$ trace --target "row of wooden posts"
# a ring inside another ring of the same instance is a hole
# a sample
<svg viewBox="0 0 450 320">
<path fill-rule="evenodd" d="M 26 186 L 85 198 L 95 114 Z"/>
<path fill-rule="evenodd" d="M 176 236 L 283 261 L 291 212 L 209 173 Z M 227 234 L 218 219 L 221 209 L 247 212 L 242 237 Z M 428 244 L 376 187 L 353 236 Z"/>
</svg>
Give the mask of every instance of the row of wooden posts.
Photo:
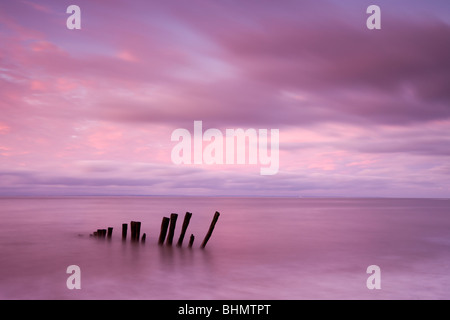
<svg viewBox="0 0 450 320">
<path fill-rule="evenodd" d="M 163 217 L 161 227 L 160 234 L 158 240 L 158 244 L 161 245 L 165 244 L 171 246 L 173 241 L 178 214 L 173 213 L 168 217 Z M 141 222 L 137 221 L 131 221 L 130 223 L 131 241 L 136 242 L 140 239 Z M 183 223 L 181 232 L 177 242 L 177 246 L 181 247 L 192 215 L 190 212 L 186 212 Z M 207 233 L 200 247 L 204 249 L 211 236 L 220 215 L 220 213 L 216 211 Z M 106 229 L 97 229 L 93 234 L 94 237 L 105 238 L 111 238 L 113 229 L 111 226 Z M 125 241 L 127 237 L 128 224 L 124 223 L 122 226 L 122 240 Z M 190 236 L 188 247 L 191 248 L 195 238 L 192 233 Z M 146 241 L 146 233 L 143 233 L 141 239 L 142 243 Z"/>
</svg>

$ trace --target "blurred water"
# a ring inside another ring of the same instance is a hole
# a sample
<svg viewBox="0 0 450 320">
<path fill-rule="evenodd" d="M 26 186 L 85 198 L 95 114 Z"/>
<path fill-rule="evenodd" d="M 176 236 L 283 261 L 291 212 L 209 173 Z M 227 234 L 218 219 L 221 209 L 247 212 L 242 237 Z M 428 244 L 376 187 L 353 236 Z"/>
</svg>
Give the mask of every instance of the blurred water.
<svg viewBox="0 0 450 320">
<path fill-rule="evenodd" d="M 183 198 L 125 197 L 72 197 L 68 198 L 0 198 L 0 299 L 446 299 L 450 298 L 450 200 L 426 199 L 295 199 L 273 198 Z M 179 214 L 174 240 L 176 244 L 186 210 L 193 214 L 182 248 L 157 245 L 161 219 L 173 212 Z M 141 232 L 147 234 L 146 244 L 129 242 L 121 242 L 121 225 L 132 220 L 142 221 Z M 81 268 L 81 290 L 69 290 L 66 285 L 67 278 L 66 267 L 75 264 Z M 381 290 L 370 290 L 366 288 L 367 267 L 374 264 L 381 268 Z M 208 229 L 215 210 L 222 214 L 204 251 L 198 248 Z M 114 227 L 112 240 L 98 239 L 89 236 L 95 229 Z M 191 232 L 196 236 L 193 249 L 186 248 Z"/>
</svg>

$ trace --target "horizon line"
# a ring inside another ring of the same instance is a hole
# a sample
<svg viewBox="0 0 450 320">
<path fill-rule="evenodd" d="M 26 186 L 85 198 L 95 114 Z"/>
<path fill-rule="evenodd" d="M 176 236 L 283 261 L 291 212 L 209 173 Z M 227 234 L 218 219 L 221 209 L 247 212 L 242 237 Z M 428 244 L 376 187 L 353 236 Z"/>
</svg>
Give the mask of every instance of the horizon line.
<svg viewBox="0 0 450 320">
<path fill-rule="evenodd" d="M 58 195 L 54 194 L 42 195 L 37 195 L 29 194 L 27 195 L 0 195 L 0 199 L 3 198 L 67 198 L 71 197 L 73 198 L 80 197 L 78 198 L 95 197 L 120 197 L 127 198 L 125 197 L 134 198 L 144 197 L 161 198 L 273 198 L 296 199 L 427 199 L 450 200 L 450 197 L 418 197 L 396 196 L 338 196 L 334 195 L 320 196 L 299 196 L 277 195 L 141 195 L 137 194 L 135 195 L 113 194 L 108 195 L 108 194 L 75 194 Z"/>
</svg>

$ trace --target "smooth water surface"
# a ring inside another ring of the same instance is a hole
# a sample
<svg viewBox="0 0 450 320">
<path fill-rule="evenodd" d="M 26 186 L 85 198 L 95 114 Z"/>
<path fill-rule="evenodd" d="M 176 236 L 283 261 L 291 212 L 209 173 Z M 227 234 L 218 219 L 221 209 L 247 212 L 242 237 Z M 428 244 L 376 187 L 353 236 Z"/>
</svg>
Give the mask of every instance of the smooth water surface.
<svg viewBox="0 0 450 320">
<path fill-rule="evenodd" d="M 304 199 L 272 198 L 106 197 L 0 198 L 0 299 L 446 299 L 450 298 L 450 201 L 437 199 Z M 193 213 L 182 248 L 157 245 L 162 216 L 179 213 L 175 234 L 174 245 L 178 238 L 186 210 Z M 141 234 L 146 232 L 146 243 L 132 243 L 121 239 L 121 225 L 132 220 L 142 222 Z M 69 290 L 65 284 L 69 275 L 65 272 L 69 265 L 78 265 L 81 270 L 81 290 Z M 381 290 L 369 290 L 365 284 L 370 275 L 365 272 L 369 265 L 378 265 L 381 269 Z M 221 214 L 212 236 L 204 250 L 199 247 L 208 229 L 215 211 Z M 114 227 L 111 240 L 90 237 L 94 229 Z M 186 247 L 191 233 L 196 236 L 193 248 Z"/>
</svg>

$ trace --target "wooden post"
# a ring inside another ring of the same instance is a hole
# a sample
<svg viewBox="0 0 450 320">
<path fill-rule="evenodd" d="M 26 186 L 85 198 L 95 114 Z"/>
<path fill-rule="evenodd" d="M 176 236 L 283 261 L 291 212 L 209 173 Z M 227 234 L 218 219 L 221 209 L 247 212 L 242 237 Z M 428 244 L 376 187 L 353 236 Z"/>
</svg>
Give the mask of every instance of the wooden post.
<svg viewBox="0 0 450 320">
<path fill-rule="evenodd" d="M 185 234 L 189 224 L 192 214 L 193 213 L 187 212 L 186 212 L 183 223 L 182 228 L 179 239 L 177 243 L 177 246 L 181 247 L 184 239 Z"/>
<path fill-rule="evenodd" d="M 131 238 L 130 236 L 131 241 L 134 241 L 135 235 L 135 223 L 136 222 L 132 221 L 130 223 L 130 232 Z"/>
<path fill-rule="evenodd" d="M 137 221 L 135 225 L 136 225 L 135 238 L 136 241 L 139 241 L 140 237 L 141 222 Z"/>
<path fill-rule="evenodd" d="M 109 239 L 112 237 L 113 227 L 108 227 L 107 236 Z"/>
<path fill-rule="evenodd" d="M 126 240 L 127 234 L 127 224 L 125 223 L 123 224 L 122 225 L 122 240 Z"/>
<path fill-rule="evenodd" d="M 131 240 L 134 241 L 139 241 L 140 231 L 140 227 L 141 223 L 137 221 L 131 221 L 130 224 L 131 236 Z"/>
<path fill-rule="evenodd" d="M 195 238 L 193 234 L 191 234 L 190 237 L 189 244 L 189 248 L 192 248 L 193 243 Z"/>
<path fill-rule="evenodd" d="M 172 213 L 170 217 L 170 222 L 169 231 L 166 242 L 167 245 L 171 246 L 173 241 L 174 233 L 178 214 L 174 213 Z"/>
<path fill-rule="evenodd" d="M 167 231 L 169 224 L 170 219 L 167 217 L 163 217 L 161 225 L 161 230 L 160 232 L 158 244 L 162 245 L 164 242 L 166 237 Z"/>
<path fill-rule="evenodd" d="M 97 229 L 97 234 L 99 238 L 105 238 L 106 236 L 106 229 Z"/>
<path fill-rule="evenodd" d="M 143 244 L 146 240 L 146 233 L 143 233 L 141 241 Z"/>
<path fill-rule="evenodd" d="M 201 245 L 202 250 L 205 247 L 208 241 L 211 236 L 214 229 L 216 223 L 220 215 L 220 214 L 217 210 L 215 213 L 209 229 L 208 232 L 205 237 Z"/>
</svg>

